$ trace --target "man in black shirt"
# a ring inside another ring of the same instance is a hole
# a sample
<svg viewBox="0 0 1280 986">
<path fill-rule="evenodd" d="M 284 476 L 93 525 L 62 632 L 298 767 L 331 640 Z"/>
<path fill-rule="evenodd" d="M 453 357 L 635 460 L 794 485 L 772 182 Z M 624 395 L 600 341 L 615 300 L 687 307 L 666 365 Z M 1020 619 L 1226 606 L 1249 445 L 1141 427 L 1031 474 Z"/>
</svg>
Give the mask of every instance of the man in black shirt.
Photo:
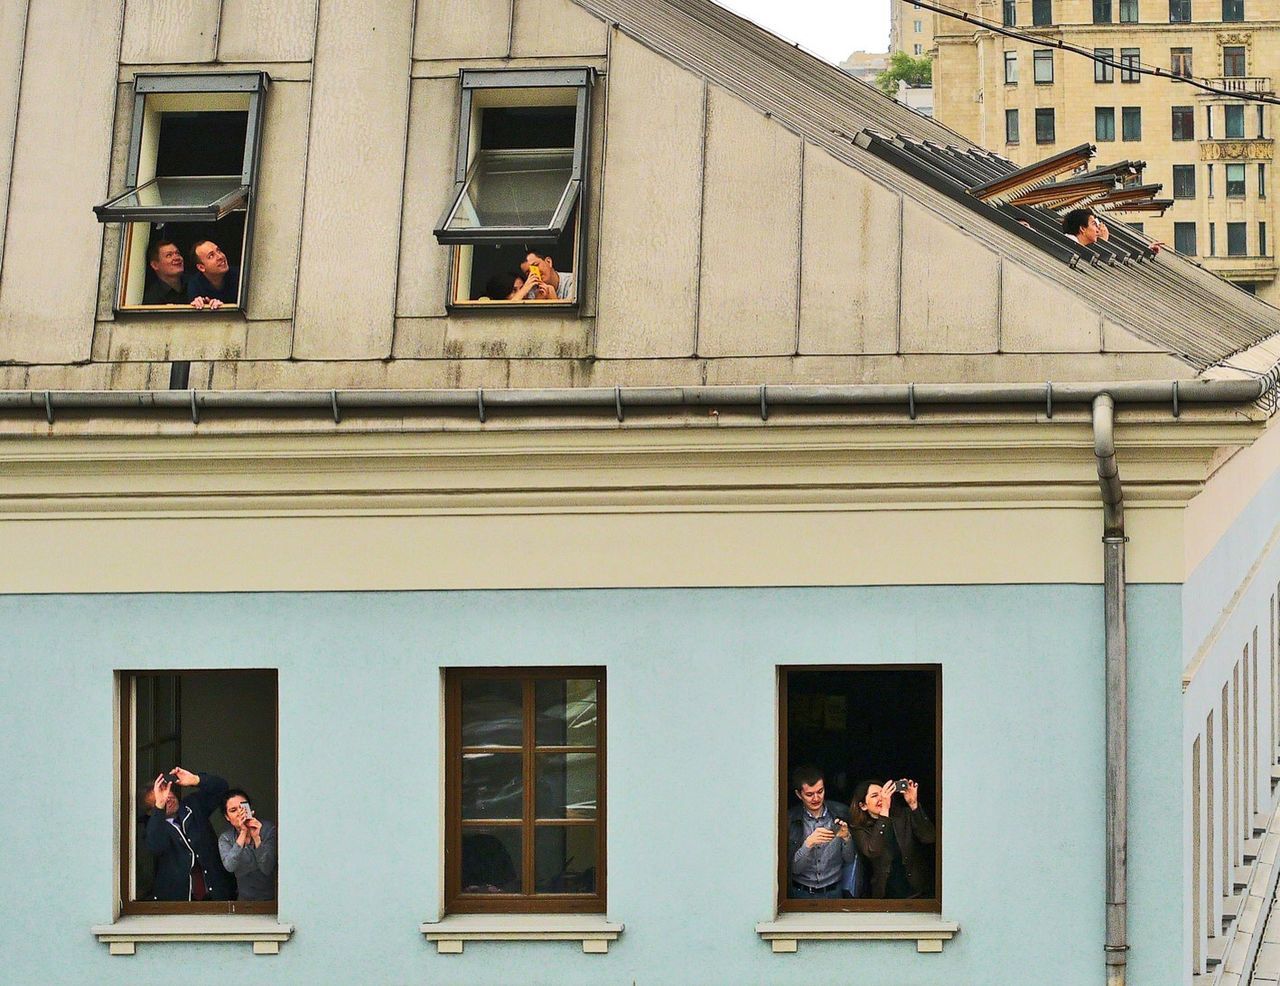
<svg viewBox="0 0 1280 986">
<path fill-rule="evenodd" d="M 184 259 L 181 252 L 174 242 L 161 238 L 156 238 L 148 245 L 147 261 L 156 278 L 144 289 L 143 305 L 189 305 Z"/>
</svg>

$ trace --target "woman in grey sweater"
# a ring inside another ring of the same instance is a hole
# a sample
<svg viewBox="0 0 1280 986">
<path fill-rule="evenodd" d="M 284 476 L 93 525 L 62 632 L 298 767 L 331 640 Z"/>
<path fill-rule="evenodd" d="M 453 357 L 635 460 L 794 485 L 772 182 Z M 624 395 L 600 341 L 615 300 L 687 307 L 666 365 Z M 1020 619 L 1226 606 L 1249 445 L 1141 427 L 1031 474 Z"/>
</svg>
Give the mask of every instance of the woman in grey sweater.
<svg viewBox="0 0 1280 986">
<path fill-rule="evenodd" d="M 276 894 L 277 833 L 274 823 L 261 821 L 255 817 L 246 793 L 239 789 L 231 789 L 223 797 L 224 816 L 232 827 L 219 836 L 219 851 L 225 869 L 236 877 L 239 901 L 275 900 Z"/>
</svg>

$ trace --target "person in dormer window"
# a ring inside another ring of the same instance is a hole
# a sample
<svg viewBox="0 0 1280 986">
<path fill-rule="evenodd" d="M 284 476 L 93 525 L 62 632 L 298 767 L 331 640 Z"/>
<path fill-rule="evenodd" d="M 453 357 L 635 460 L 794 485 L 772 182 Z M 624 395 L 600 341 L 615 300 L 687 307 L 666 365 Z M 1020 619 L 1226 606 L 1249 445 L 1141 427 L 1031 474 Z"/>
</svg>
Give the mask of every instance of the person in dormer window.
<svg viewBox="0 0 1280 986">
<path fill-rule="evenodd" d="M 144 290 L 143 305 L 186 305 L 190 302 L 187 293 L 187 277 L 182 253 L 174 242 L 157 236 L 149 245 L 147 251 L 147 262 L 155 278 Z"/>
<path fill-rule="evenodd" d="M 1082 246 L 1090 246 L 1101 240 L 1106 242 L 1109 238 L 1109 229 L 1092 210 L 1082 208 L 1070 210 L 1064 218 L 1062 228 L 1067 238 Z"/>
<path fill-rule="evenodd" d="M 197 273 L 191 276 L 187 286 L 187 296 L 193 306 L 199 308 L 205 307 L 216 309 L 225 304 L 238 304 L 239 272 L 237 267 L 231 266 L 225 254 L 216 243 L 208 239 L 195 242 L 192 248 Z"/>
<path fill-rule="evenodd" d="M 543 284 L 550 290 L 539 297 L 543 300 L 574 300 L 576 293 L 575 274 L 556 271 L 552 258 L 530 250 L 521 266 L 521 270 L 526 277 Z"/>
</svg>

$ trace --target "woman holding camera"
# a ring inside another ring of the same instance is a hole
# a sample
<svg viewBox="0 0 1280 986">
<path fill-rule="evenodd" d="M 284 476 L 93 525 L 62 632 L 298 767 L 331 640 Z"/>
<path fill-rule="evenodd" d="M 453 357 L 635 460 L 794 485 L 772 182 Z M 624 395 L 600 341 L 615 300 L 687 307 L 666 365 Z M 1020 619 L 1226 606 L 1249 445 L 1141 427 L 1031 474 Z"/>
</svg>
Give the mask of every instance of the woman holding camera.
<svg viewBox="0 0 1280 986">
<path fill-rule="evenodd" d="M 918 785 L 912 780 L 887 782 L 863 781 L 855 790 L 851 811 L 850 828 L 858 850 L 870 866 L 870 897 L 885 899 L 931 898 L 934 892 L 930 861 L 924 846 L 935 843 L 936 832 L 933 824 L 918 803 Z M 901 800 L 894 801 L 895 792 L 902 795 Z"/>
</svg>

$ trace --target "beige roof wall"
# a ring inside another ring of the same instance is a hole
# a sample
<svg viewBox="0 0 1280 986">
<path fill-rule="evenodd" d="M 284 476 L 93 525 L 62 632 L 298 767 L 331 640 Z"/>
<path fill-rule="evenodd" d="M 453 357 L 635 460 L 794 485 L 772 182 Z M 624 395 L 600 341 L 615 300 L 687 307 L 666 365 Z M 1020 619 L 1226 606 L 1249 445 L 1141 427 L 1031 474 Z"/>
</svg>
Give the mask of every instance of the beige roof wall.
<svg viewBox="0 0 1280 986">
<path fill-rule="evenodd" d="M 1166 355 L 1145 322 L 1154 306 L 1141 297 L 1126 305 L 1094 272 L 1074 271 L 852 145 L 850 138 L 864 125 L 945 141 L 961 139 L 759 30 L 699 0 L 615 4 L 610 0 L 386 0 L 323 0 L 317 29 L 314 4 L 300 0 L 157 3 L 30 0 L 0 12 L 21 31 L 0 31 L 0 129 L 16 124 L 13 160 L 0 154 L 0 189 L 9 188 L 0 251 L 0 388 L 165 387 L 171 360 L 190 361 L 192 387 L 468 387 L 1145 378 L 1193 375 L 1195 362 Z M 249 305 L 245 314 L 195 318 L 112 314 L 119 228 L 96 223 L 91 207 L 122 188 L 136 72 L 248 69 L 270 72 Z M 450 197 L 460 68 L 596 67 L 581 304 L 577 312 L 452 313 L 445 303 L 450 254 L 430 233 Z"/>
</svg>

